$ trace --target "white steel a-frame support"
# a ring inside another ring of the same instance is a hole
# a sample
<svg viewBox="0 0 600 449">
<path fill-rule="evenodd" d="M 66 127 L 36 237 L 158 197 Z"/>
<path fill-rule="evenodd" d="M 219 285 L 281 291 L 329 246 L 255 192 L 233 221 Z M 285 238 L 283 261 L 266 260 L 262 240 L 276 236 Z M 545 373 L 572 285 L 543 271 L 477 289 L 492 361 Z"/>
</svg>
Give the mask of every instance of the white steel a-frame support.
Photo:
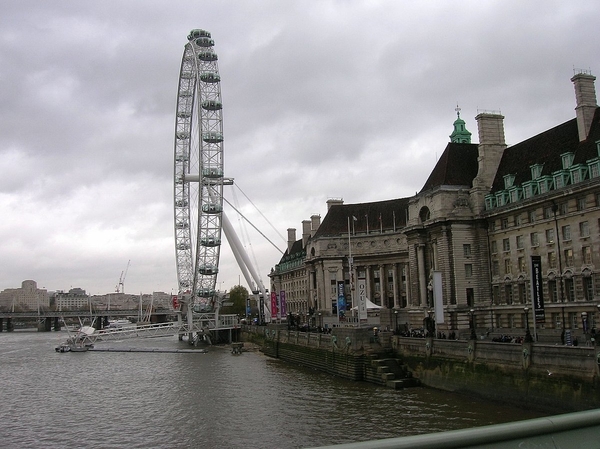
<svg viewBox="0 0 600 449">
<path fill-rule="evenodd" d="M 225 212 L 222 212 L 222 228 L 229 243 L 233 253 L 248 285 L 255 291 L 257 290 L 259 294 L 255 296 L 259 308 L 260 306 L 260 295 L 264 300 L 264 309 L 263 311 L 266 321 L 271 321 L 271 313 L 268 304 L 266 290 L 255 268 L 251 263 L 246 252 L 239 239 Z M 256 290 L 252 286 L 257 285 Z"/>
</svg>

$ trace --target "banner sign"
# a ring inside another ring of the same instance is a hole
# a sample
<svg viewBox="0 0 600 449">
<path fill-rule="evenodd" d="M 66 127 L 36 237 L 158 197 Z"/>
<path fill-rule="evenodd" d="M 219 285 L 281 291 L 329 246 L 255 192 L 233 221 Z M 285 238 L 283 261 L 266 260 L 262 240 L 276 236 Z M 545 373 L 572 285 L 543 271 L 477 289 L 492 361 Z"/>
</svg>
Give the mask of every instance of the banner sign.
<svg viewBox="0 0 600 449">
<path fill-rule="evenodd" d="M 260 294 L 259 299 L 259 324 L 261 324 L 265 323 L 265 316 L 264 309 L 265 307 L 264 298 L 263 294 Z"/>
<path fill-rule="evenodd" d="M 357 283 L 358 299 L 358 315 L 359 321 L 367 321 L 366 295 L 366 278 L 359 278 Z"/>
<path fill-rule="evenodd" d="M 438 324 L 444 323 L 443 301 L 442 286 L 442 271 L 433 271 L 433 298 L 434 302 L 435 322 Z"/>
<path fill-rule="evenodd" d="M 541 256 L 531 256 L 531 286 L 532 300 L 534 308 L 535 320 L 536 323 L 545 323 L 545 312 L 543 296 L 542 271 L 541 260 Z"/>
<path fill-rule="evenodd" d="M 346 302 L 344 288 L 344 281 L 337 281 L 337 295 L 338 299 L 337 304 L 338 317 L 340 321 L 345 321 L 346 306 Z"/>
<path fill-rule="evenodd" d="M 287 316 L 287 308 L 285 291 L 281 289 L 279 298 L 280 314 L 281 318 L 283 318 Z"/>
<path fill-rule="evenodd" d="M 249 296 L 246 300 L 246 317 L 250 316 L 251 314 L 251 304 Z"/>
<path fill-rule="evenodd" d="M 179 309 L 179 300 L 177 295 L 172 295 L 172 303 L 174 311 Z"/>
<path fill-rule="evenodd" d="M 271 316 L 274 317 L 278 317 L 277 297 L 277 295 L 273 290 L 271 293 Z"/>
</svg>

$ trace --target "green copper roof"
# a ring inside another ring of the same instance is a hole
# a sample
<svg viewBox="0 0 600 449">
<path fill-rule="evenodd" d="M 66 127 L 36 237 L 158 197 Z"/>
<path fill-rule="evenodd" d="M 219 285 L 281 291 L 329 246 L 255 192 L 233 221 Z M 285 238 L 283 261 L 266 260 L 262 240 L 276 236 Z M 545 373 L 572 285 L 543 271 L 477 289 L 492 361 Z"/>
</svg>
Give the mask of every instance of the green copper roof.
<svg viewBox="0 0 600 449">
<path fill-rule="evenodd" d="M 454 123 L 454 130 L 450 136 L 451 142 L 454 143 L 471 143 L 471 133 L 466 129 L 465 125 L 465 121 L 460 118 L 460 109 L 457 104 L 456 110 L 457 114 L 457 118 Z"/>
</svg>

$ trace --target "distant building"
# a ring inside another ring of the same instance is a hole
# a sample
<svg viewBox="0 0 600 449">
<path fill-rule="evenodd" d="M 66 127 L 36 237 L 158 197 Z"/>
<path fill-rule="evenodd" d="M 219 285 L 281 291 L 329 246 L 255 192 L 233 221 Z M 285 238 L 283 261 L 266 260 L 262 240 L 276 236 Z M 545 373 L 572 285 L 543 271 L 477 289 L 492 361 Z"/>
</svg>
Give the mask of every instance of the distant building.
<svg viewBox="0 0 600 449">
<path fill-rule="evenodd" d="M 0 307 L 4 310 L 15 311 L 24 310 L 36 310 L 39 308 L 49 308 L 50 304 L 49 294 L 46 289 L 38 289 L 36 281 L 30 280 L 24 280 L 21 287 L 22 288 L 6 289 L 0 292 Z"/>
<path fill-rule="evenodd" d="M 89 310 L 90 304 L 90 296 L 86 294 L 86 291 L 80 288 L 72 288 L 67 293 L 60 291 L 55 292 L 54 297 L 54 301 L 55 309 L 59 311 L 74 310 Z"/>
<path fill-rule="evenodd" d="M 556 332 L 565 327 L 590 329 L 599 322 L 600 286 L 600 212 L 600 110 L 597 106 L 593 75 L 581 71 L 572 78 L 576 94 L 575 118 L 510 147 L 505 144 L 503 116 L 497 112 L 481 112 L 476 116 L 479 144 L 471 143 L 471 136 L 459 114 L 447 145 L 420 192 L 411 197 L 368 203 L 344 204 L 342 200 L 330 200 L 323 221 L 303 221 L 303 238 L 296 241 L 294 229 L 288 230 L 288 249 L 270 274 L 272 291 L 285 293 L 289 310 L 295 313 L 305 312 L 312 308 L 325 315 L 334 315 L 341 284 L 348 309 L 357 304 L 351 285 L 364 285 L 368 299 L 385 310 L 397 311 L 401 323 L 413 328 L 423 326 L 423 321 L 435 308 L 434 289 L 444 317 L 438 328 L 446 332 L 466 333 L 471 325 L 480 329 L 511 331 L 533 323 L 532 303 L 531 256 L 539 256 L 541 263 L 541 292 L 545 302 L 545 318 L 538 317 L 538 328 Z M 441 292 L 434 288 L 434 276 L 441 280 Z"/>
</svg>

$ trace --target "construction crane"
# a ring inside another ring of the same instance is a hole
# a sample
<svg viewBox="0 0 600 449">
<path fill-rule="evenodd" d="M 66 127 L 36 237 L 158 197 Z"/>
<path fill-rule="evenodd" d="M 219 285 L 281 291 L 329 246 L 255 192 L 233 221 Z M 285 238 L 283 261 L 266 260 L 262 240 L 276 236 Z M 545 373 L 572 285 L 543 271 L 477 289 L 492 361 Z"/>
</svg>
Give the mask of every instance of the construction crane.
<svg viewBox="0 0 600 449">
<path fill-rule="evenodd" d="M 125 279 L 130 265 L 130 261 L 129 259 L 125 270 L 121 272 L 120 278 L 115 291 L 118 293 L 124 293 L 124 285 Z"/>
</svg>

